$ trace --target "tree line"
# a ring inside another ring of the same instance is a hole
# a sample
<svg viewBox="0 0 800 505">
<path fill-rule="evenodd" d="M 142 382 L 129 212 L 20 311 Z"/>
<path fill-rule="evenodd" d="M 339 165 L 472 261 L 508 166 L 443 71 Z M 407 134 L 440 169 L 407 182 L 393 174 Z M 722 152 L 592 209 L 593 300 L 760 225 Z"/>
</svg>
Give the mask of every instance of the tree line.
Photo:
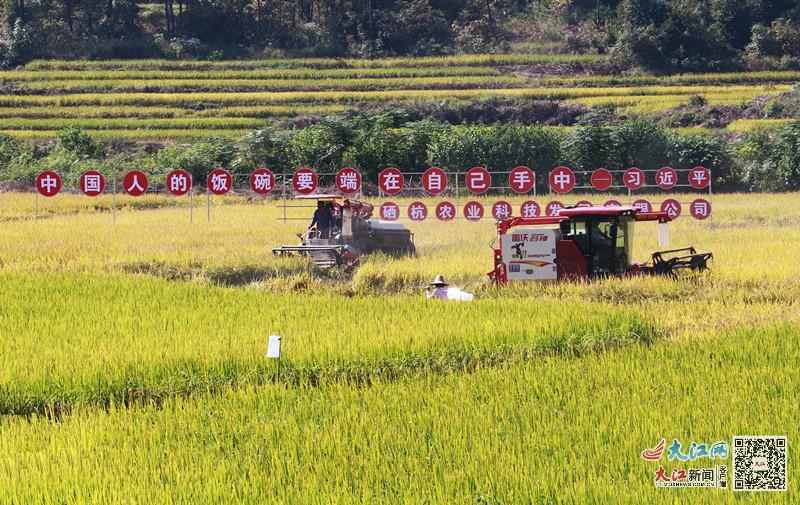
<svg viewBox="0 0 800 505">
<path fill-rule="evenodd" d="M 558 165 L 567 165 L 577 170 L 622 169 L 636 166 L 646 170 L 667 166 L 686 168 L 701 165 L 712 169 L 715 188 L 720 190 L 787 191 L 800 189 L 800 121 L 769 131 L 756 131 L 742 139 L 730 140 L 708 134 L 681 134 L 658 126 L 647 120 L 627 120 L 612 124 L 602 124 L 590 118 L 568 131 L 537 126 L 494 125 L 452 125 L 431 120 L 398 123 L 390 114 L 352 119 L 330 118 L 300 130 L 282 130 L 269 127 L 251 132 L 238 139 L 215 137 L 200 139 L 192 144 L 172 144 L 158 150 L 134 145 L 112 144 L 105 145 L 93 139 L 89 133 L 73 128 L 62 130 L 54 144 L 31 145 L 6 136 L 0 136 L 0 188 L 31 188 L 37 173 L 52 169 L 63 175 L 69 184 L 75 184 L 80 174 L 92 168 L 117 177 L 133 168 L 163 175 L 177 168 L 188 170 L 196 181 L 203 181 L 211 168 L 226 168 L 235 173 L 248 173 L 263 165 L 278 173 L 292 173 L 297 167 L 309 166 L 320 172 L 332 173 L 344 166 L 356 166 L 368 180 L 375 180 L 379 171 L 388 166 L 396 166 L 407 171 L 421 171 L 433 165 L 452 171 L 463 172 L 475 166 L 484 166 L 491 172 L 502 172 L 521 164 L 536 169 L 539 186 L 546 186 L 547 171 Z"/>
<path fill-rule="evenodd" d="M 21 64 L 33 58 L 138 58 L 158 56 L 173 58 L 218 58 L 268 56 L 355 56 L 420 55 L 517 50 L 538 50 L 608 54 L 622 63 L 659 71 L 797 67 L 800 60 L 800 4 L 790 0 L 163 0 L 158 3 L 140 3 L 135 0 L 0 0 L 0 64 L 7 67 Z"/>
</svg>

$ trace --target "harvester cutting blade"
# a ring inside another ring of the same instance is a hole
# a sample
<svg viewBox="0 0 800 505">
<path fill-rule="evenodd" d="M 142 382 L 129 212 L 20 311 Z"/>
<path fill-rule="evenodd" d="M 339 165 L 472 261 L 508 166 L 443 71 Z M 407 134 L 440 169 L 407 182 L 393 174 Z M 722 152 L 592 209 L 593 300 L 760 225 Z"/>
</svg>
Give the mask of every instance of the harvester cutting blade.
<svg viewBox="0 0 800 505">
<path fill-rule="evenodd" d="M 273 253 L 278 256 L 289 256 L 296 255 L 308 257 L 318 266 L 323 267 L 334 267 L 342 264 L 342 246 L 316 245 L 299 245 L 295 246 L 283 246 L 272 249 Z"/>
<path fill-rule="evenodd" d="M 665 275 L 676 276 L 678 272 L 683 271 L 701 272 L 708 269 L 708 262 L 713 258 L 713 254 L 709 252 L 698 253 L 693 246 L 685 248 L 656 252 L 652 254 L 651 259 L 653 271 L 658 274 Z"/>
</svg>

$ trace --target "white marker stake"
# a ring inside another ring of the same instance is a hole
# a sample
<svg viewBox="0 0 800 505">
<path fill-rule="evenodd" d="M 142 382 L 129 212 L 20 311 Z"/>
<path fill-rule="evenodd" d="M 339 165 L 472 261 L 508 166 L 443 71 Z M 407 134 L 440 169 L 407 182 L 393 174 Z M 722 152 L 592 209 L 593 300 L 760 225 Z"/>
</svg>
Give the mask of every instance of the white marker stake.
<svg viewBox="0 0 800 505">
<path fill-rule="evenodd" d="M 267 358 L 272 359 L 280 359 L 281 336 L 273 335 L 269 337 L 267 353 Z"/>
<path fill-rule="evenodd" d="M 276 376 L 276 381 L 280 374 L 280 359 L 281 341 L 281 337 L 276 335 L 271 335 L 268 340 L 267 357 L 269 359 L 276 359 L 278 360 Z"/>
</svg>

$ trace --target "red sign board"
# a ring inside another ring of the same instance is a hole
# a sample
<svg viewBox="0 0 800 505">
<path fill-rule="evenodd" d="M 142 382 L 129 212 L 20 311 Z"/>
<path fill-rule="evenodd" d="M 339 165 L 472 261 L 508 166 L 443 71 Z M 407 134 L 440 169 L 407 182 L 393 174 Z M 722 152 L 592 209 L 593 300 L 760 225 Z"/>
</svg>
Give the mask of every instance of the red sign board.
<svg viewBox="0 0 800 505">
<path fill-rule="evenodd" d="M 623 205 L 617 200 L 612 199 L 607 201 L 604 204 L 605 207 L 617 207 Z"/>
<path fill-rule="evenodd" d="M 124 175 L 123 182 L 123 188 L 124 192 L 131 196 L 137 197 L 143 195 L 147 190 L 149 183 L 148 178 L 145 173 L 139 170 L 133 170 Z"/>
<path fill-rule="evenodd" d="M 399 169 L 393 167 L 389 167 L 379 172 L 379 186 L 383 192 L 388 195 L 394 195 L 402 191 L 404 184 L 404 177 L 402 173 Z"/>
<path fill-rule="evenodd" d="M 275 178 L 273 172 L 266 168 L 258 168 L 251 173 L 249 180 L 250 189 L 256 193 L 262 195 L 267 195 L 274 189 L 275 183 Z"/>
<path fill-rule="evenodd" d="M 400 210 L 398 205 L 393 202 L 386 202 L 381 205 L 380 209 L 380 216 L 382 220 L 389 221 L 394 221 L 398 219 Z"/>
<path fill-rule="evenodd" d="M 624 172 L 623 176 L 623 180 L 624 184 L 627 188 L 631 190 L 635 190 L 639 189 L 645 185 L 645 179 L 644 172 L 640 169 L 636 167 L 631 167 Z"/>
<path fill-rule="evenodd" d="M 564 208 L 564 206 L 561 202 L 557 201 L 551 201 L 546 205 L 545 210 L 545 214 L 549 217 L 556 216 L 559 214 L 560 210 Z"/>
<path fill-rule="evenodd" d="M 604 168 L 600 168 L 592 172 L 591 177 L 591 183 L 594 189 L 599 191 L 603 191 L 608 190 L 612 186 L 613 182 L 613 178 L 612 173 L 608 170 Z"/>
<path fill-rule="evenodd" d="M 557 193 L 562 194 L 570 192 L 575 187 L 575 176 L 572 170 L 567 167 L 560 166 L 551 171 L 549 175 L 549 182 L 551 189 Z"/>
<path fill-rule="evenodd" d="M 525 166 L 518 166 L 511 170 L 509 174 L 508 183 L 512 190 L 520 194 L 525 194 L 531 191 L 535 186 L 535 173 L 529 168 Z"/>
<path fill-rule="evenodd" d="M 483 205 L 476 201 L 470 201 L 465 204 L 463 211 L 464 217 L 468 220 L 473 221 L 477 221 L 483 218 L 484 213 L 484 209 Z"/>
<path fill-rule="evenodd" d="M 176 169 L 167 174 L 165 182 L 166 182 L 166 189 L 172 194 L 176 196 L 181 196 L 187 194 L 191 188 L 191 176 L 187 171 L 180 169 Z"/>
<path fill-rule="evenodd" d="M 207 175 L 207 186 L 210 192 L 216 195 L 223 195 L 232 189 L 232 177 L 230 173 L 223 169 L 214 169 Z"/>
<path fill-rule="evenodd" d="M 297 170 L 293 175 L 292 182 L 295 192 L 304 195 L 313 193 L 316 189 L 318 185 L 318 178 L 316 173 L 311 168 L 304 167 Z"/>
<path fill-rule="evenodd" d="M 513 210 L 511 204 L 505 201 L 498 201 L 492 205 L 492 216 L 496 219 L 507 219 L 511 217 L 513 213 Z"/>
<path fill-rule="evenodd" d="M 36 186 L 38 193 L 46 197 L 52 197 L 59 193 L 62 186 L 62 181 L 60 176 L 54 171 L 47 170 L 39 173 L 36 179 Z"/>
<path fill-rule="evenodd" d="M 643 213 L 647 213 L 652 212 L 652 205 L 648 200 L 644 199 L 639 199 L 632 202 L 632 206 L 638 209 Z"/>
<path fill-rule="evenodd" d="M 477 195 L 485 193 L 491 187 L 491 174 L 484 167 L 474 167 L 467 171 L 465 178 L 465 185 L 472 193 Z"/>
<path fill-rule="evenodd" d="M 677 173 L 673 168 L 669 167 L 662 167 L 657 171 L 655 176 L 656 182 L 659 188 L 666 190 L 673 188 L 677 183 Z"/>
<path fill-rule="evenodd" d="M 415 201 L 408 206 L 407 213 L 408 217 L 413 221 L 424 221 L 427 217 L 428 213 L 428 209 L 426 205 L 419 201 Z"/>
<path fill-rule="evenodd" d="M 661 203 L 660 210 L 667 213 L 671 219 L 676 219 L 681 215 L 682 209 L 680 202 L 674 199 L 666 199 Z"/>
<path fill-rule="evenodd" d="M 85 195 L 93 197 L 99 196 L 105 190 L 105 177 L 99 171 L 93 170 L 89 170 L 81 175 L 79 182 L 80 189 Z"/>
<path fill-rule="evenodd" d="M 424 173 L 422 177 L 422 185 L 425 192 L 431 195 L 438 195 L 442 193 L 446 190 L 448 181 L 447 174 L 440 167 L 429 167 Z"/>
<path fill-rule="evenodd" d="M 520 207 L 520 215 L 526 218 L 539 217 L 541 213 L 541 209 L 538 203 L 532 200 L 528 200 L 530 201 L 523 202 Z"/>
<path fill-rule="evenodd" d="M 455 205 L 447 201 L 443 201 L 438 204 L 435 210 L 436 216 L 438 220 L 445 221 L 450 221 L 455 217 L 456 213 L 456 209 Z"/>
<path fill-rule="evenodd" d="M 581 200 L 576 203 L 576 207 L 591 207 L 592 205 L 592 203 L 590 201 L 586 200 Z"/>
<path fill-rule="evenodd" d="M 704 199 L 700 198 L 701 199 L 695 199 L 690 205 L 690 213 L 694 218 L 699 220 L 703 220 L 707 218 L 711 215 L 711 203 Z"/>
<path fill-rule="evenodd" d="M 358 192 L 361 188 L 362 178 L 359 171 L 352 167 L 347 167 L 340 169 L 336 176 L 336 183 L 338 190 L 345 194 L 353 194 Z"/>
<path fill-rule="evenodd" d="M 693 188 L 698 189 L 703 189 L 709 186 L 711 179 L 710 171 L 704 167 L 699 166 L 691 169 L 688 175 L 689 183 Z"/>
</svg>

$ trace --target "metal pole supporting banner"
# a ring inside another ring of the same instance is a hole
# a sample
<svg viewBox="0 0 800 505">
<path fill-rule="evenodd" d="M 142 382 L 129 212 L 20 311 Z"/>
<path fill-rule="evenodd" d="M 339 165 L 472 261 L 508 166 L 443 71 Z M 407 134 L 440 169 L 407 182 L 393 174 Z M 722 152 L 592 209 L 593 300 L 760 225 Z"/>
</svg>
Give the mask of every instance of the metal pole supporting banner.
<svg viewBox="0 0 800 505">
<path fill-rule="evenodd" d="M 210 200 L 210 192 L 209 188 L 206 189 L 207 197 L 207 217 L 208 223 L 210 223 L 211 213 Z"/>
<path fill-rule="evenodd" d="M 284 173 L 282 176 L 282 195 L 283 215 L 283 219 L 284 225 L 287 221 L 286 200 L 286 178 Z"/>
<path fill-rule="evenodd" d="M 709 182 L 708 187 L 709 205 L 710 209 L 709 218 L 709 227 L 713 226 L 713 221 L 714 207 L 712 201 L 712 176 L 710 168 L 709 171 Z"/>
<path fill-rule="evenodd" d="M 193 222 L 193 188 L 190 183 L 189 196 L 189 223 L 192 224 Z"/>
<path fill-rule="evenodd" d="M 35 219 L 38 219 L 39 215 L 39 193 L 38 188 L 35 194 Z"/>
<path fill-rule="evenodd" d="M 116 176 L 112 177 L 112 224 L 116 223 Z"/>
</svg>

